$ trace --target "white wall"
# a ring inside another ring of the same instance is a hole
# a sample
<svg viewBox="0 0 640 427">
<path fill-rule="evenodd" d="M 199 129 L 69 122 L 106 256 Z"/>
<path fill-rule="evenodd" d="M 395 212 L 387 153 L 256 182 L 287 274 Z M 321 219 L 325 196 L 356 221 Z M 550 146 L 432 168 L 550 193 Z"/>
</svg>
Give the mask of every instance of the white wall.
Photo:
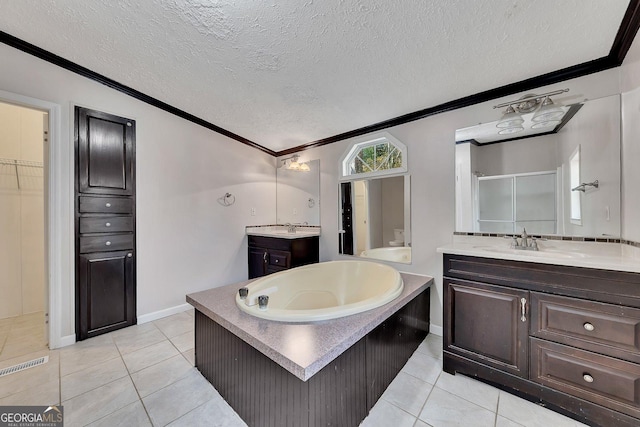
<svg viewBox="0 0 640 427">
<path fill-rule="evenodd" d="M 68 221 L 61 233 L 68 238 L 59 250 L 67 277 L 61 297 L 62 310 L 61 329 L 63 337 L 74 334 L 73 235 L 72 163 L 73 155 L 73 105 L 80 105 L 136 119 L 137 183 L 137 313 L 139 317 L 185 303 L 185 294 L 246 279 L 247 273 L 246 225 L 272 223 L 275 219 L 275 158 L 84 78 L 6 46 L 0 44 L 0 89 L 62 105 L 61 148 L 66 155 L 60 166 L 66 173 L 62 178 L 66 184 L 60 191 Z M 226 192 L 236 195 L 236 204 L 224 208 L 215 201 Z M 250 216 L 250 207 L 256 207 L 256 216 Z"/>
<path fill-rule="evenodd" d="M 399 176 L 380 179 L 381 183 L 381 192 L 384 196 L 382 202 L 382 247 L 388 247 L 390 241 L 395 240 L 394 231 L 395 228 L 404 229 L 404 176 Z"/>
<path fill-rule="evenodd" d="M 454 172 L 455 130 L 481 122 L 496 120 L 498 116 L 492 105 L 517 98 L 523 94 L 516 94 L 512 96 L 433 116 L 387 129 L 389 133 L 408 147 L 408 172 L 411 176 L 411 221 L 412 265 L 394 264 L 398 270 L 433 276 L 436 281 L 431 294 L 431 321 L 436 328 L 442 326 L 442 255 L 437 253 L 437 248 L 450 242 L 454 231 L 455 219 Z M 321 159 L 321 192 L 323 199 L 321 210 L 322 229 L 320 255 L 322 261 L 345 258 L 349 256 L 338 255 L 338 205 L 339 161 L 353 141 L 346 140 L 305 151 L 306 156 Z M 568 87 L 572 89 L 566 97 L 558 100 L 565 104 L 588 98 L 592 99 L 619 93 L 619 71 L 614 69 L 527 92 L 542 92 Z M 356 139 L 361 141 L 363 136 Z"/>
<path fill-rule="evenodd" d="M 45 295 L 44 254 L 44 213 L 43 168 L 17 166 L 18 178 L 14 166 L 0 165 L 0 237 L 0 271 L 2 275 L 0 282 L 0 318 L 12 317 L 44 310 Z M 0 157 L 9 160 L 22 160 L 43 163 L 43 112 L 4 103 L 0 103 Z"/>
<path fill-rule="evenodd" d="M 640 167 L 638 167 L 640 160 L 640 39 L 637 35 L 621 68 L 620 74 L 622 93 L 622 214 L 622 235 L 624 239 L 640 242 L 640 183 Z"/>
</svg>

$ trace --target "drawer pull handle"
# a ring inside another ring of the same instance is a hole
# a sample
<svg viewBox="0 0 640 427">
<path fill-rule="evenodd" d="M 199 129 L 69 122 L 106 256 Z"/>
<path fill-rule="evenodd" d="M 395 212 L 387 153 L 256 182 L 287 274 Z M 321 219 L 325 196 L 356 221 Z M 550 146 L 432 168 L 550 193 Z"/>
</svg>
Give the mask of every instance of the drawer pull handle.
<svg viewBox="0 0 640 427">
<path fill-rule="evenodd" d="M 111 206 L 111 203 L 107 203 L 104 205 L 108 208 L 112 207 Z"/>
<path fill-rule="evenodd" d="M 526 322 L 526 300 L 525 298 L 521 298 L 520 302 L 521 304 L 521 320 L 522 322 Z"/>
<path fill-rule="evenodd" d="M 110 221 L 109 223 L 108 221 L 105 225 L 106 227 L 110 227 L 111 225 Z"/>
<path fill-rule="evenodd" d="M 263 259 L 266 264 L 267 261 L 267 255 L 268 255 L 266 251 L 263 255 Z"/>
<path fill-rule="evenodd" d="M 585 322 L 583 326 L 586 331 L 593 331 L 595 329 L 594 325 L 588 322 Z"/>
<path fill-rule="evenodd" d="M 107 241 L 105 244 L 106 246 L 110 246 L 111 245 L 111 241 Z"/>
<path fill-rule="evenodd" d="M 594 382 L 594 378 L 590 375 L 588 374 L 584 374 L 583 377 L 584 381 L 588 383 L 592 383 Z"/>
</svg>

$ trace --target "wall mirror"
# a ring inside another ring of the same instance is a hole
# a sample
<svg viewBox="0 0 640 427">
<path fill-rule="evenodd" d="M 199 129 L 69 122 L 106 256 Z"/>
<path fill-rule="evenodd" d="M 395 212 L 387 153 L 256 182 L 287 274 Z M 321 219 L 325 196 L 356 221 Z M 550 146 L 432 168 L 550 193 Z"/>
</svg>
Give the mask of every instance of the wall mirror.
<svg viewBox="0 0 640 427">
<path fill-rule="evenodd" d="M 292 156 L 291 158 L 279 160 L 279 164 L 276 170 L 276 215 L 278 224 L 290 223 L 294 224 L 320 226 L 320 160 L 301 162 L 297 156 Z"/>
<path fill-rule="evenodd" d="M 339 253 L 343 254 L 403 263 L 411 263 L 410 200 L 410 177 L 406 175 L 358 180 L 340 183 L 340 223 L 342 227 L 339 238 Z"/>
<path fill-rule="evenodd" d="M 566 115 L 571 114 L 571 118 L 553 131 L 517 138 L 498 134 L 497 122 L 481 124 L 456 131 L 455 168 L 456 231 L 504 234 L 521 233 L 525 227 L 529 234 L 620 238 L 620 95 L 616 95 L 574 104 L 566 107 Z"/>
</svg>

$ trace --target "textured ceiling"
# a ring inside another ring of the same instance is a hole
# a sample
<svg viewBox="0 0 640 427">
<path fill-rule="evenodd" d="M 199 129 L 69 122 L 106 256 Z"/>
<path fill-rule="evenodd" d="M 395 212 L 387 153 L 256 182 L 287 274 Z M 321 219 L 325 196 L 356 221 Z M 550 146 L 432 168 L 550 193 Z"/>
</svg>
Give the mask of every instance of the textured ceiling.
<svg viewBox="0 0 640 427">
<path fill-rule="evenodd" d="M 276 151 L 314 141 L 493 88 L 608 55 L 629 0 L 442 0 L 422 1 L 356 0 L 236 0 L 232 1 L 200 0 L 0 0 L 0 30 L 8 33 Z"/>
</svg>

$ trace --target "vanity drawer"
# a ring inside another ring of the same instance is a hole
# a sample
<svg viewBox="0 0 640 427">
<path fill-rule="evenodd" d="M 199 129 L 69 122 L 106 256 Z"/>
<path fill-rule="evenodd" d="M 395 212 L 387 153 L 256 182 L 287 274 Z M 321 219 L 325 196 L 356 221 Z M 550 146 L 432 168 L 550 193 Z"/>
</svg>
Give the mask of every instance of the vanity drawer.
<svg viewBox="0 0 640 427">
<path fill-rule="evenodd" d="M 81 217 L 79 220 L 79 232 L 83 234 L 88 233 L 103 233 L 107 232 L 111 233 L 118 232 L 133 232 L 133 216 L 105 216 L 103 217 Z"/>
<path fill-rule="evenodd" d="M 282 251 L 273 250 L 269 250 L 269 263 L 271 266 L 275 266 L 283 268 L 289 268 L 291 259 L 291 253 Z"/>
<path fill-rule="evenodd" d="M 531 335 L 538 337 L 629 360 L 640 363 L 640 309 L 573 298 L 531 292 Z"/>
<path fill-rule="evenodd" d="M 621 412 L 636 417 L 640 417 L 640 365 L 550 342 L 531 338 L 531 379 L 549 387 Z"/>
<path fill-rule="evenodd" d="M 133 213 L 133 198 L 113 197 L 102 197 L 80 196 L 79 199 L 79 213 L 108 213 L 131 214 Z"/>
<path fill-rule="evenodd" d="M 80 237 L 80 253 L 115 251 L 120 250 L 133 249 L 134 243 L 134 239 L 133 234 L 117 234 L 113 235 L 93 236 Z"/>
</svg>

